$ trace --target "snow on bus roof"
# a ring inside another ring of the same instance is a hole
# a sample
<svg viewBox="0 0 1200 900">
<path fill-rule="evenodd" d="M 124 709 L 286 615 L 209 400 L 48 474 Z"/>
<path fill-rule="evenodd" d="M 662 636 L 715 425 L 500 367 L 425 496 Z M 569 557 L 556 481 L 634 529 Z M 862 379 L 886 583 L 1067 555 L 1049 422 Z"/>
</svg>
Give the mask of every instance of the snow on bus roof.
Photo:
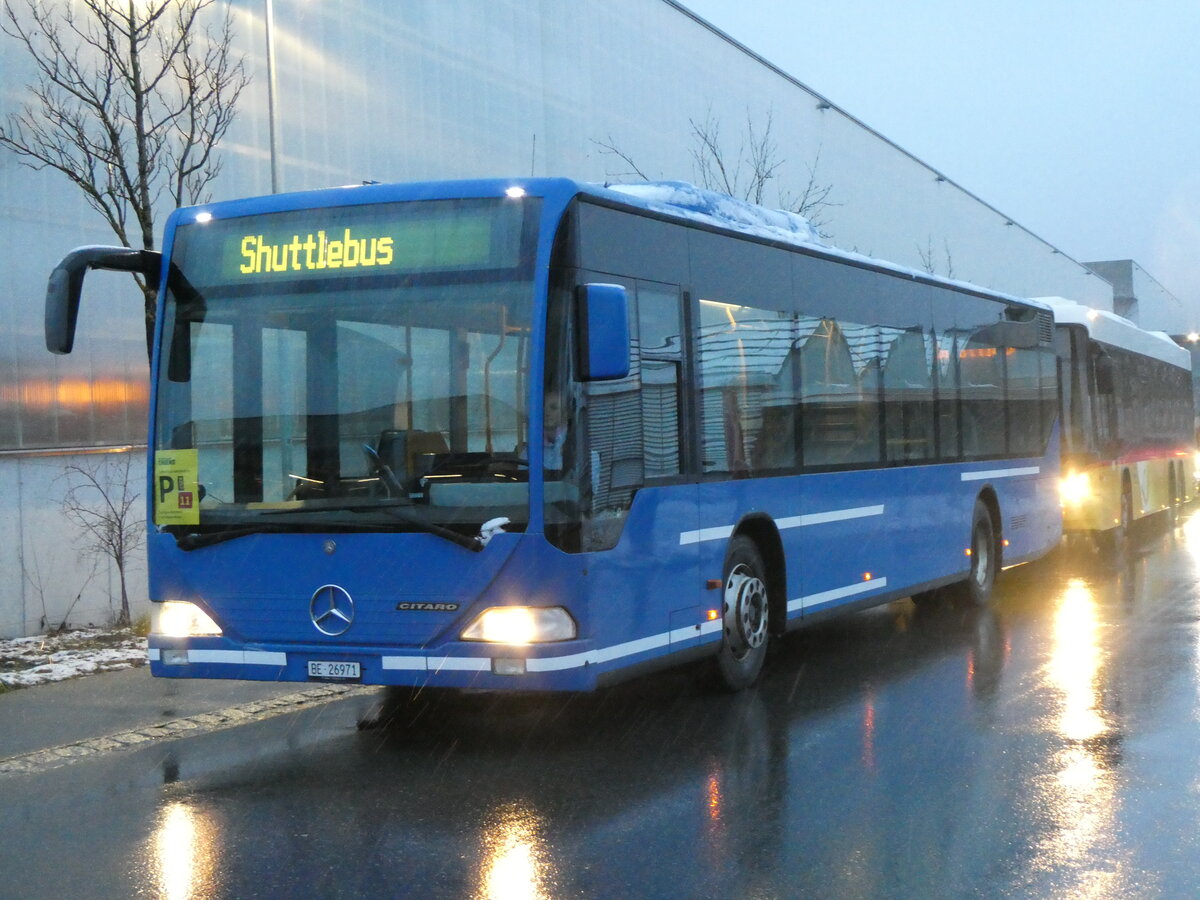
<svg viewBox="0 0 1200 900">
<path fill-rule="evenodd" d="M 1087 329 L 1090 337 L 1100 342 L 1151 357 L 1191 371 L 1191 355 L 1168 335 L 1157 331 L 1145 331 L 1131 321 L 1112 312 L 1088 307 L 1070 299 L 1059 297 L 1043 297 L 1036 299 L 1051 308 L 1057 324 L 1080 325 Z"/>
<path fill-rule="evenodd" d="M 827 245 L 805 217 L 797 213 L 764 207 L 726 195 L 700 188 L 687 182 L 667 181 L 636 184 L 609 185 L 609 189 L 639 199 L 648 206 L 667 207 L 672 214 L 776 240 L 828 249 Z"/>
<path fill-rule="evenodd" d="M 603 185 L 603 189 L 623 195 L 650 210 L 770 240 L 818 250 L 823 254 L 871 266 L 915 279 L 930 281 L 971 291 L 1001 296 L 1006 299 L 1042 308 L 1047 308 L 1037 301 L 982 287 L 973 283 L 945 278 L 920 270 L 839 248 L 827 243 L 803 215 L 785 210 L 768 208 L 680 181 L 661 181 L 640 183 Z"/>
</svg>

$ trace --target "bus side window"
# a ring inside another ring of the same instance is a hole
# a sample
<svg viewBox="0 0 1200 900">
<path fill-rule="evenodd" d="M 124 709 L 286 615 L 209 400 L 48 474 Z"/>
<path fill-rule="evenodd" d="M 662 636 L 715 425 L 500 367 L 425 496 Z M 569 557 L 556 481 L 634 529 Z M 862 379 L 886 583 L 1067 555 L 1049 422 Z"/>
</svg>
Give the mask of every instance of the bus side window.
<svg viewBox="0 0 1200 900">
<path fill-rule="evenodd" d="M 969 459 L 1003 455 L 1006 451 L 1005 440 L 1005 420 L 1004 348 L 996 345 L 989 337 L 987 327 L 976 329 L 959 352 L 963 422 L 962 440 L 964 456 Z"/>
<path fill-rule="evenodd" d="M 787 468 L 795 464 L 794 419 L 796 406 L 794 346 L 797 342 L 798 318 L 790 313 L 702 298 L 699 305 L 701 321 L 700 333 L 703 467 L 705 472 L 725 472 L 741 475 Z"/>
<path fill-rule="evenodd" d="M 888 461 L 928 459 L 934 455 L 933 437 L 932 338 L 924 333 L 920 326 L 914 326 L 894 336 L 888 349 L 883 375 L 885 403 L 886 451 Z"/>
<path fill-rule="evenodd" d="M 645 478 L 663 477 L 678 474 L 681 470 L 681 452 L 680 429 L 681 403 L 680 392 L 683 344 L 682 338 L 681 295 L 677 287 L 638 281 L 637 293 L 638 319 L 638 344 L 641 376 L 642 454 Z"/>
<path fill-rule="evenodd" d="M 872 361 L 858 374 L 843 325 L 831 319 L 823 319 L 817 329 L 806 339 L 801 352 L 801 409 L 803 461 L 805 466 L 827 466 L 877 461 L 879 455 L 877 366 Z M 851 326 L 858 340 L 870 340 L 866 326 Z"/>
<path fill-rule="evenodd" d="M 1007 378 L 1007 406 L 1010 452 L 1021 455 L 1040 455 L 1044 448 L 1040 399 L 1039 360 L 1040 354 L 1038 348 L 1006 348 Z"/>
</svg>

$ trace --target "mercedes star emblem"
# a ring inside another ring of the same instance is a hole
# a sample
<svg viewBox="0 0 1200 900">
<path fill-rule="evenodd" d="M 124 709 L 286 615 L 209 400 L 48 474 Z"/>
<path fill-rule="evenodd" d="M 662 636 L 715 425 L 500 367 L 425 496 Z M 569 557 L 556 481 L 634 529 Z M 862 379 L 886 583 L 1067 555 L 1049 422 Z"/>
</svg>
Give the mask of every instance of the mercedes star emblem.
<svg viewBox="0 0 1200 900">
<path fill-rule="evenodd" d="M 310 601 L 310 617 L 315 627 L 322 633 L 328 636 L 338 636 L 346 632 L 352 623 L 355 615 L 354 603 L 347 591 L 336 585 L 328 584 L 316 589 Z"/>
</svg>

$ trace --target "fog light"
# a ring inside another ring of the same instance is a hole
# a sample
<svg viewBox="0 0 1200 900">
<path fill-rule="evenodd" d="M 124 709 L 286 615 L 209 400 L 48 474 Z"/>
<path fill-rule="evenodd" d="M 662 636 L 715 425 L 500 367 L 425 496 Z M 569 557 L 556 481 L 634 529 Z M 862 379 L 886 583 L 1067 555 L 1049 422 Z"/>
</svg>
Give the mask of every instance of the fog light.
<svg viewBox="0 0 1200 900">
<path fill-rule="evenodd" d="M 171 637 L 213 636 L 222 634 L 222 630 L 206 613 L 193 603 L 178 601 L 167 601 L 152 605 L 151 633 Z"/>
<path fill-rule="evenodd" d="M 494 658 L 492 662 L 493 673 L 499 675 L 524 675 L 526 671 L 525 659 Z"/>
<path fill-rule="evenodd" d="M 575 622 L 563 607 L 491 607 L 479 615 L 460 635 L 463 640 L 522 645 L 526 644 L 569 640 L 576 637 L 577 631 Z"/>
</svg>

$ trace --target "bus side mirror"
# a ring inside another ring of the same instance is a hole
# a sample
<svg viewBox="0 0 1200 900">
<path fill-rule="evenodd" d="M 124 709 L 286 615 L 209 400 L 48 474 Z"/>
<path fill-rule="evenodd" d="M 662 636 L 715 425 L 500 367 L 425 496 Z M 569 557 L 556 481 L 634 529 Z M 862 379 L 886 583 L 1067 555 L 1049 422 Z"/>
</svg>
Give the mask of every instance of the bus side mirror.
<svg viewBox="0 0 1200 900">
<path fill-rule="evenodd" d="M 624 286 L 609 284 L 588 284 L 577 287 L 577 307 L 580 337 L 580 359 L 581 379 L 587 381 L 614 380 L 627 377 L 630 370 L 630 340 L 628 324 L 628 299 Z"/>
<path fill-rule="evenodd" d="M 47 349 L 55 354 L 69 354 L 73 347 L 84 274 L 91 268 L 133 272 L 143 274 L 150 283 L 157 283 L 161 269 L 161 253 L 122 247 L 89 246 L 77 249 L 68 254 L 51 273 L 47 288 L 45 307 L 45 338 Z"/>
</svg>

